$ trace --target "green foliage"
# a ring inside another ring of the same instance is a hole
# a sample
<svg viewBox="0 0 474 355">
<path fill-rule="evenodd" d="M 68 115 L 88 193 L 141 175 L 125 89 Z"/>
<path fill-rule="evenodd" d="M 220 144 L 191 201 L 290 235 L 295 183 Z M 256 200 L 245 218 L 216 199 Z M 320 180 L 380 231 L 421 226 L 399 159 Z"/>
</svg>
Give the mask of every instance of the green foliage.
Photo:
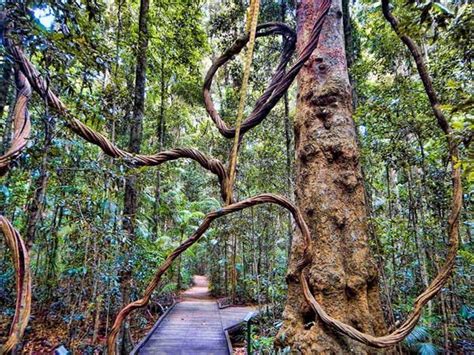
<svg viewBox="0 0 474 355">
<path fill-rule="evenodd" d="M 422 84 L 410 55 L 385 20 L 377 3 L 355 8 L 354 15 L 357 36 L 360 40 L 359 56 L 351 69 L 358 101 L 355 119 L 359 129 L 364 172 L 372 209 L 371 223 L 375 235 L 374 246 L 385 274 L 382 280 L 383 300 L 393 306 L 391 313 L 395 321 L 402 321 L 411 309 L 415 298 L 433 278 L 445 257 L 447 217 L 445 213 L 449 207 L 450 179 L 445 139 L 436 125 Z M 448 342 L 451 350 L 457 343 L 469 338 L 466 325 L 454 310 L 446 310 L 448 300 L 456 299 L 471 304 L 473 295 L 468 291 L 469 277 L 472 272 L 472 227 L 469 216 L 471 211 L 470 196 L 473 188 L 472 169 L 472 153 L 469 144 L 472 138 L 472 55 L 466 48 L 466 39 L 472 36 L 472 19 L 466 17 L 465 12 L 470 5 L 442 4 L 431 2 L 410 4 L 394 1 L 394 7 L 402 29 L 419 43 L 423 50 L 437 91 L 460 147 L 465 191 L 466 208 L 462 217 L 466 222 L 460 227 L 461 243 L 454 282 L 442 290 L 442 300 L 436 298 L 424 313 L 420 325 L 404 342 L 410 351 L 420 353 L 438 353 Z"/>
</svg>

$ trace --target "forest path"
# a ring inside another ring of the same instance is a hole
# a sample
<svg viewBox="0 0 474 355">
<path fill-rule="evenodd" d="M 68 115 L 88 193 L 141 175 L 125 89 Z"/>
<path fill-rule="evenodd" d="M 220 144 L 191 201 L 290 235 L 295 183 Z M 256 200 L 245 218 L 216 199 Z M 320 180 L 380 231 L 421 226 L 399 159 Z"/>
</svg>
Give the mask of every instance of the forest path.
<svg viewBox="0 0 474 355">
<path fill-rule="evenodd" d="M 224 331 L 228 328 L 240 323 L 248 313 L 256 309 L 252 307 L 231 307 L 223 309 L 219 309 L 215 298 L 211 297 L 207 277 L 197 275 L 193 277 L 194 286 L 182 293 L 182 299 L 165 317 L 160 319 L 147 336 L 137 347 L 135 351 L 139 354 L 155 354 L 192 355 L 196 354 L 219 355 L 229 355 L 227 342 Z"/>
</svg>

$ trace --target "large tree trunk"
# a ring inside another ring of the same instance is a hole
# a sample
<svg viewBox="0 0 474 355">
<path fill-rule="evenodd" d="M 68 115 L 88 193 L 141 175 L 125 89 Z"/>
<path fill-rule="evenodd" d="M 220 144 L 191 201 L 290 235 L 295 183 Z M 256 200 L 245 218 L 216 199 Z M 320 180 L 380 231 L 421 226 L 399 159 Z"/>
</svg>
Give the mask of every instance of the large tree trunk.
<svg viewBox="0 0 474 355">
<path fill-rule="evenodd" d="M 139 25 L 138 45 L 136 55 L 136 65 L 135 84 L 133 114 L 130 124 L 129 151 L 133 153 L 139 153 L 143 134 L 143 122 L 145 102 L 145 93 L 148 39 L 148 29 L 147 22 L 149 6 L 149 0 L 141 0 L 140 4 Z M 128 174 L 125 182 L 124 205 L 124 218 L 123 227 L 127 237 L 133 240 L 135 239 L 136 215 L 138 210 L 137 175 L 133 174 Z M 129 248 L 130 243 L 125 243 L 125 259 L 127 263 L 121 278 L 122 302 L 124 306 L 130 303 L 131 272 L 131 268 L 128 264 L 128 260 L 131 256 Z M 132 349 L 132 343 L 130 334 L 128 321 L 125 321 L 121 339 L 120 354 L 129 354 Z"/>
<path fill-rule="evenodd" d="M 297 113 L 295 118 L 296 182 L 296 200 L 312 233 L 312 244 L 310 249 L 313 256 L 308 273 L 310 286 L 318 301 L 330 315 L 364 332 L 379 335 L 385 331 L 385 327 L 379 294 L 377 270 L 370 252 L 368 240 L 367 213 L 363 179 L 361 171 L 355 126 L 352 116 L 352 100 L 345 53 L 342 11 L 342 0 L 334 0 L 324 24 L 318 47 L 299 74 L 298 83 Z M 362 354 L 370 352 L 368 348 L 323 326 L 305 301 L 301 287 L 297 280 L 289 279 L 288 299 L 284 315 L 285 320 L 280 339 L 282 345 L 289 345 L 294 350 L 309 354 L 322 353 L 353 353 Z M 314 23 L 318 0 L 300 0 L 297 9 L 298 31 L 298 50 L 302 49 Z M 291 275 L 302 253 L 302 237 L 296 234 L 289 269 Z"/>
</svg>

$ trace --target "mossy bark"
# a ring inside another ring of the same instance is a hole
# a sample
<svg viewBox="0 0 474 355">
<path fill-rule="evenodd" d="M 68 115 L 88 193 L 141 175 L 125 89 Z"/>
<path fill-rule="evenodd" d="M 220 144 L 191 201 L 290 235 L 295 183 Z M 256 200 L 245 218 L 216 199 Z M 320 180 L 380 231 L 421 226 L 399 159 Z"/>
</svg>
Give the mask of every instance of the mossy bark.
<svg viewBox="0 0 474 355">
<path fill-rule="evenodd" d="M 352 116 L 352 100 L 345 53 L 342 6 L 342 0 L 334 0 L 324 24 L 318 47 L 300 72 L 298 79 L 297 111 L 294 124 L 296 160 L 296 200 L 312 233 L 312 262 L 308 269 L 310 287 L 316 298 L 330 315 L 364 332 L 380 335 L 386 331 L 379 294 L 378 275 L 375 263 L 371 255 L 368 238 L 367 213 L 364 186 L 355 126 Z M 288 299 L 284 314 L 284 324 L 279 335 L 279 345 L 291 346 L 292 350 L 308 354 L 376 353 L 376 351 L 336 333 L 321 324 L 306 302 L 298 280 L 289 279 Z M 298 30 L 298 50 L 302 49 L 314 23 L 318 0 L 300 0 L 297 8 Z M 289 270 L 290 276 L 301 255 L 302 245 L 301 235 L 295 235 Z"/>
</svg>

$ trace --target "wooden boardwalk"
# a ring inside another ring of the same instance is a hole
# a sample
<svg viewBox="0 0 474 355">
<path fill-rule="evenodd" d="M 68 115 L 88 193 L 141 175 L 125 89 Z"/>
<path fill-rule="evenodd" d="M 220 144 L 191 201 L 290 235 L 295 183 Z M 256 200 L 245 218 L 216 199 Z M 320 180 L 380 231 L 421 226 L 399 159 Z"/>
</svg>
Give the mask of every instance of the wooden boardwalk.
<svg viewBox="0 0 474 355">
<path fill-rule="evenodd" d="M 218 308 L 216 300 L 209 295 L 208 282 L 205 276 L 195 276 L 193 287 L 183 293 L 183 300 L 176 305 L 151 331 L 149 335 L 135 348 L 134 353 L 138 354 L 203 355 L 229 355 L 227 342 L 224 331 L 229 328 L 241 322 L 248 313 L 254 311 L 254 307 L 231 307 L 223 309 Z"/>
</svg>

